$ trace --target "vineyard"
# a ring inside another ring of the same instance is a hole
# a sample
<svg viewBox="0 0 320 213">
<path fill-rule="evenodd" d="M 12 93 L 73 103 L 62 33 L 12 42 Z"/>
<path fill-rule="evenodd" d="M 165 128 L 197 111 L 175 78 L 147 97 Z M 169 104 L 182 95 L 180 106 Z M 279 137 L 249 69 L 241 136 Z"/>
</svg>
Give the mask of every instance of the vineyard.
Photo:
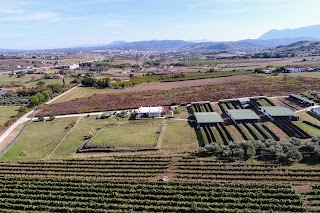
<svg viewBox="0 0 320 213">
<path fill-rule="evenodd" d="M 294 183 L 295 185 L 319 183 L 320 169 L 315 167 L 286 167 L 275 164 L 230 163 L 209 159 L 191 157 L 171 156 L 164 157 L 160 156 L 119 156 L 102 159 L 77 159 L 58 161 L 44 161 L 4 162 L 0 163 L 0 207 L 3 212 L 18 211 L 73 212 L 121 212 L 125 211 L 136 212 L 268 212 L 307 212 L 309 206 L 304 203 L 303 198 L 287 183 Z M 168 176 L 170 181 L 159 181 L 164 176 Z"/>
</svg>

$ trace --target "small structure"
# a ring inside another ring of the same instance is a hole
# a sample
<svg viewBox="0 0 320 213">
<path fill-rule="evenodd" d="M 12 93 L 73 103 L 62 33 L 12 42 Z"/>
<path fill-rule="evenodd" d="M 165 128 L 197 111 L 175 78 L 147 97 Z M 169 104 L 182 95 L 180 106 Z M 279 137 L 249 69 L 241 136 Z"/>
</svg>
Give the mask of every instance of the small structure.
<svg viewBox="0 0 320 213">
<path fill-rule="evenodd" d="M 60 79 L 64 78 L 64 76 L 60 74 L 55 74 L 50 77 L 53 79 Z"/>
<path fill-rule="evenodd" d="M 271 120 L 282 119 L 299 120 L 299 116 L 294 113 L 291 109 L 285 107 L 279 106 L 259 106 L 260 111 Z"/>
<path fill-rule="evenodd" d="M 216 112 L 194 112 L 194 115 L 197 121 L 199 127 L 204 124 L 213 124 L 222 123 L 224 122 L 221 116 Z"/>
<path fill-rule="evenodd" d="M 143 119 L 150 118 L 161 117 L 161 116 L 163 112 L 163 107 L 161 106 L 155 107 L 151 107 L 152 106 L 148 107 L 140 107 L 138 110 L 136 117 L 136 119 Z"/>
<path fill-rule="evenodd" d="M 19 88 L 0 88 L 0 95 L 4 95 L 8 93 L 9 92 L 16 93 L 18 89 Z"/>
<path fill-rule="evenodd" d="M 300 72 L 304 72 L 306 71 L 306 67 L 304 66 L 294 65 L 296 66 L 289 66 L 285 67 L 285 72 L 291 73 Z"/>
<path fill-rule="evenodd" d="M 226 113 L 234 123 L 252 122 L 258 122 L 260 121 L 260 117 L 253 111 L 249 109 L 235 109 L 231 110 L 227 110 Z"/>
<path fill-rule="evenodd" d="M 261 71 L 265 74 L 270 74 L 274 73 L 277 69 L 278 68 L 267 68 Z"/>
<path fill-rule="evenodd" d="M 289 95 L 289 100 L 296 102 L 297 102 L 305 107 L 314 106 L 315 104 L 315 102 L 304 97 L 300 95 L 292 94 Z"/>
<path fill-rule="evenodd" d="M 320 116 L 320 107 L 313 107 L 311 110 L 312 113 L 318 116 Z"/>
</svg>

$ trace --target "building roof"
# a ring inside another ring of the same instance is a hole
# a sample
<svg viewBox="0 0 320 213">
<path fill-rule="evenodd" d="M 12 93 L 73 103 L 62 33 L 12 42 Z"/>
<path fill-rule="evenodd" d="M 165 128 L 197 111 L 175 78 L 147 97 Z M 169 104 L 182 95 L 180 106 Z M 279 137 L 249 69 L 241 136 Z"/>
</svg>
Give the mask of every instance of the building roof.
<svg viewBox="0 0 320 213">
<path fill-rule="evenodd" d="M 296 98 L 307 103 L 314 104 L 315 104 L 315 102 L 311 100 L 309 100 L 309 99 L 304 97 L 300 95 L 292 94 L 288 95 L 295 98 Z"/>
<path fill-rule="evenodd" d="M 285 107 L 279 106 L 260 106 L 260 108 L 265 110 L 271 117 L 288 116 L 295 116 L 295 113 L 290 109 Z"/>
<path fill-rule="evenodd" d="M 234 120 L 253 120 L 260 119 L 260 117 L 253 111 L 249 109 L 236 109 L 232 110 L 227 110 L 227 111 L 231 116 Z"/>
<path fill-rule="evenodd" d="M 198 123 L 200 124 L 201 123 L 222 123 L 223 121 L 222 117 L 216 112 L 195 112 L 194 114 Z"/>
<path fill-rule="evenodd" d="M 312 107 L 313 111 L 319 112 L 320 114 L 320 107 L 313 107 L 313 109 Z"/>
<path fill-rule="evenodd" d="M 163 107 L 161 106 L 157 106 L 159 107 L 141 107 L 138 109 L 138 113 L 161 113 L 163 111 Z"/>
</svg>

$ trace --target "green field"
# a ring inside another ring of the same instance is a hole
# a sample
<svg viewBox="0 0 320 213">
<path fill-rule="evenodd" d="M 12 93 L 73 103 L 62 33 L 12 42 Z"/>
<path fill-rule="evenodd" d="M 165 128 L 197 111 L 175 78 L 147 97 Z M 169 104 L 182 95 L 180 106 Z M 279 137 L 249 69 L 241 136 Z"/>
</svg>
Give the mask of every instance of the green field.
<svg viewBox="0 0 320 213">
<path fill-rule="evenodd" d="M 76 121 L 76 125 L 70 129 L 69 133 L 66 136 L 56 148 L 52 153 L 49 158 L 58 158 L 56 159 L 65 158 L 69 158 L 73 157 L 77 150 L 81 147 L 85 140 L 84 141 L 85 136 L 87 136 L 91 130 L 92 129 L 97 130 L 95 129 L 103 127 L 104 123 L 105 120 L 98 120 L 93 117 L 78 117 L 80 118 L 75 118 L 72 120 Z"/>
<path fill-rule="evenodd" d="M 160 126 L 117 126 L 113 125 L 106 127 L 98 134 L 96 136 L 93 140 L 89 142 L 89 146 L 99 145 L 104 146 L 114 145 L 119 146 L 153 146 L 157 140 L 158 134 L 157 132 L 160 130 Z"/>
<path fill-rule="evenodd" d="M 77 87 L 66 95 L 63 96 L 53 102 L 52 104 L 65 102 L 68 101 L 73 100 L 79 98 L 87 97 L 91 96 L 95 94 L 107 94 L 111 92 L 113 90 L 107 89 L 100 89 L 85 87 Z"/>
<path fill-rule="evenodd" d="M 300 121 L 293 122 L 295 125 L 299 127 L 311 136 L 320 136 L 320 130 L 316 128 L 306 124 Z"/>
<path fill-rule="evenodd" d="M 63 84 L 63 79 L 44 79 L 40 81 L 44 81 L 46 85 L 60 83 L 58 84 Z M 26 83 L 22 84 L 28 88 L 35 87 L 37 86 L 38 81 L 33 81 L 35 82 Z M 64 78 L 65 82 L 65 84 L 69 84 L 74 78 L 66 78 L 68 77 Z"/>
<path fill-rule="evenodd" d="M 19 106 L 0 106 L 0 127 L 2 127 L 11 117 L 16 115 L 17 114 L 17 110 L 21 107 Z"/>
<path fill-rule="evenodd" d="M 194 129 L 185 121 L 181 121 L 169 120 L 165 129 L 163 138 L 160 144 L 159 145 L 161 151 L 165 153 L 174 153 L 193 152 L 197 150 L 199 146 L 197 138 L 197 136 Z"/>
<path fill-rule="evenodd" d="M 42 159 L 49 155 L 55 148 L 69 131 L 70 130 L 65 128 L 75 119 L 73 118 L 67 118 L 63 119 L 57 119 L 51 122 L 31 122 L 21 134 L 15 142 L 13 146 L 0 158 L 2 160 L 31 160 Z"/>
</svg>

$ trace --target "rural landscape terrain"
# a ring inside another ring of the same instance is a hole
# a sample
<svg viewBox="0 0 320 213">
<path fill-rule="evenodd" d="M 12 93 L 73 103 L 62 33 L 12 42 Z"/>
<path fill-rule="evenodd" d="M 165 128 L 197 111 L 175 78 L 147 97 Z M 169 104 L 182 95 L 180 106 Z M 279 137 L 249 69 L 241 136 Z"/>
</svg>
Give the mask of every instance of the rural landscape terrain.
<svg viewBox="0 0 320 213">
<path fill-rule="evenodd" d="M 81 45 L 68 48 L 4 48 L 0 50 L 0 212 L 191 212 L 251 213 L 270 212 L 320 212 L 320 24 L 294 29 L 270 30 L 256 39 L 244 39 L 236 41 L 184 40 L 159 40 L 127 41 L 117 40 L 109 44 Z M 24 14 L 23 10 L 3 10 L 8 14 L 14 14 L 12 22 L 22 19 L 16 14 Z M 109 33 L 118 35 L 123 22 L 117 21 L 105 25 L 119 28 L 117 32 Z M 47 13 L 25 18 L 38 20 L 55 15 Z M 57 15 L 51 24 L 59 23 L 61 16 Z M 68 20 L 85 20 L 80 17 L 69 16 Z M 89 16 L 84 19 L 97 19 Z"/>
</svg>

